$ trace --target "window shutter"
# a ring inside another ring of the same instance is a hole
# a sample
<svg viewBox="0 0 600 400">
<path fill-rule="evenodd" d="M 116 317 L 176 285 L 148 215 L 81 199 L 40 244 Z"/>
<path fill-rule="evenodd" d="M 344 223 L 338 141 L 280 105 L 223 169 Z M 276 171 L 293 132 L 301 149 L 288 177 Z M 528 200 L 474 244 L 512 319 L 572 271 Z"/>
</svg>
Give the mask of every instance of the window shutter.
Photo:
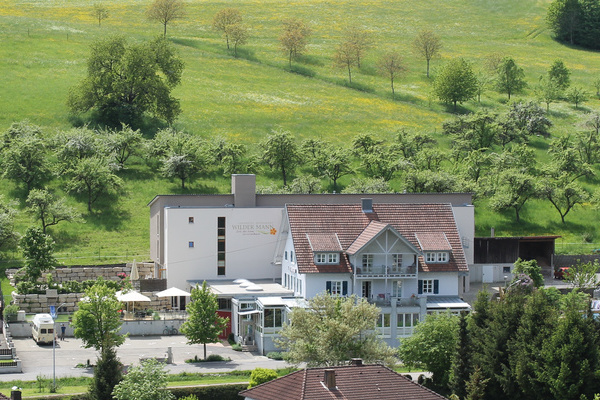
<svg viewBox="0 0 600 400">
<path fill-rule="evenodd" d="M 434 294 L 439 294 L 439 280 L 435 279 L 437 280 L 434 280 Z"/>
<path fill-rule="evenodd" d="M 343 281 L 342 284 L 342 295 L 346 296 L 348 293 L 348 283 L 347 281 Z"/>
<path fill-rule="evenodd" d="M 423 280 L 418 280 L 418 294 L 422 294 L 423 292 Z"/>
<path fill-rule="evenodd" d="M 327 293 L 331 293 L 331 285 L 332 287 L 331 281 L 326 281 L 326 289 Z"/>
</svg>

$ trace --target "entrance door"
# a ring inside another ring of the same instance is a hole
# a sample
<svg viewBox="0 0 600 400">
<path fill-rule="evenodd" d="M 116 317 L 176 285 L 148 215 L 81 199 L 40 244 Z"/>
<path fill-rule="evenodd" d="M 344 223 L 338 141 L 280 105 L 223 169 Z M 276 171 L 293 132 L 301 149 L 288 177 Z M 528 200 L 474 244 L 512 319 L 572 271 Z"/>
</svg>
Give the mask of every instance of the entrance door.
<svg viewBox="0 0 600 400">
<path fill-rule="evenodd" d="M 370 299 L 372 294 L 371 290 L 371 286 L 372 282 L 370 281 L 363 281 L 362 284 L 362 297 L 368 299 Z"/>
</svg>

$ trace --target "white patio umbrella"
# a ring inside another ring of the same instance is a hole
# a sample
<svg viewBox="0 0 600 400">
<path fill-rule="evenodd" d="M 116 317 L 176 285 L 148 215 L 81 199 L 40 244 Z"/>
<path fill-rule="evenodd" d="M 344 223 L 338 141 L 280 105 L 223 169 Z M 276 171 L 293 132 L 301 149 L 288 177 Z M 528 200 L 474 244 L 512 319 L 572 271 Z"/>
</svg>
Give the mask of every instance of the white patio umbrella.
<svg viewBox="0 0 600 400">
<path fill-rule="evenodd" d="M 171 288 L 156 293 L 157 298 L 158 297 L 171 297 L 171 304 L 173 304 L 173 298 L 176 297 L 187 296 L 191 296 L 191 294 L 190 293 L 175 287 L 171 287 Z"/>
<path fill-rule="evenodd" d="M 127 303 L 127 307 L 131 301 L 133 303 L 136 302 L 150 302 L 151 300 L 150 298 L 134 290 L 123 293 L 119 290 L 116 294 L 118 300 L 122 302 Z"/>
<path fill-rule="evenodd" d="M 186 296 L 191 296 L 191 293 L 185 291 L 175 287 L 170 288 L 156 293 L 157 298 L 158 297 L 167 297 Z"/>
</svg>

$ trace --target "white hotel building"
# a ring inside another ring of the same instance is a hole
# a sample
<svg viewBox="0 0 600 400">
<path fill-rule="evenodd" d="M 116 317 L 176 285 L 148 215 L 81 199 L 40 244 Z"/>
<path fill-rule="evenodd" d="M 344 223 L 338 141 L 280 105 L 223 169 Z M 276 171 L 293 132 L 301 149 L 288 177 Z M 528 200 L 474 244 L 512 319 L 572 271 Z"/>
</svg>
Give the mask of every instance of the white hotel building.
<svg viewBox="0 0 600 400">
<path fill-rule="evenodd" d="M 474 213 L 470 194 L 460 193 L 436 194 L 255 194 L 255 175 L 232 175 L 232 194 L 224 195 L 158 195 L 150 203 L 151 258 L 155 261 L 159 277 L 167 279 L 167 285 L 189 290 L 195 284 L 206 280 L 219 298 L 222 314 L 231 318 L 230 330 L 239 342 L 254 345 L 263 353 L 274 350 L 273 340 L 291 308 L 301 306 L 304 300 L 326 290 L 337 295 L 356 294 L 378 304 L 382 311 L 378 330 L 390 345 L 397 345 L 397 339 L 411 334 L 413 323 L 428 312 L 448 308 L 457 310 L 469 308 L 460 298 L 469 285 L 468 266 L 473 263 Z"/>
</svg>

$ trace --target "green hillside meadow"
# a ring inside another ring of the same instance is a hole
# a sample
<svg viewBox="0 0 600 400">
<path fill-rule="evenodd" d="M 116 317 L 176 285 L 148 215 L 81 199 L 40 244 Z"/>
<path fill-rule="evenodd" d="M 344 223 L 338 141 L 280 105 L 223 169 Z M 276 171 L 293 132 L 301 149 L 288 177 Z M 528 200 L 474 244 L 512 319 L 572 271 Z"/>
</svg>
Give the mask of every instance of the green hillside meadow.
<svg viewBox="0 0 600 400">
<path fill-rule="evenodd" d="M 600 76 L 599 53 L 567 46 L 553 41 L 544 19 L 549 0 L 515 0 L 354 0 L 203 1 L 189 0 L 186 18 L 169 24 L 167 34 L 186 63 L 182 83 L 174 92 L 184 109 L 174 127 L 205 137 L 221 135 L 253 146 L 274 129 L 285 129 L 296 135 L 298 140 L 315 137 L 347 145 L 356 134 L 369 132 L 390 140 L 400 128 L 430 132 L 444 145 L 448 143 L 440 134 L 442 122 L 452 117 L 451 109 L 431 97 L 431 80 L 425 76 L 425 62 L 413 55 L 411 43 L 420 29 L 432 29 L 442 38 L 443 47 L 440 58 L 432 60 L 432 73 L 448 59 L 459 56 L 470 60 L 476 69 L 482 68 L 485 58 L 493 53 L 512 57 L 524 68 L 530 88 L 511 100 L 532 100 L 531 87 L 555 59 L 562 59 L 570 69 L 572 85 L 585 87 L 592 97 L 578 109 L 564 101 L 550 105 L 553 137 L 571 133 L 587 112 L 600 110 L 592 82 Z M 72 123 L 83 121 L 70 115 L 66 105 L 67 92 L 84 77 L 90 43 L 117 33 L 132 41 L 149 40 L 162 33 L 162 25 L 144 18 L 151 0 L 0 0 L 0 130 L 5 130 L 11 123 L 26 119 L 52 133 L 72 127 Z M 124 194 L 116 201 L 100 203 L 93 214 L 88 214 L 84 204 L 71 196 L 66 199 L 84 215 L 85 223 L 71 224 L 64 223 L 49 229 L 57 244 L 57 255 L 64 264 L 124 262 L 149 258 L 149 202 L 157 194 L 181 193 L 179 182 L 163 179 L 139 158 L 118 174 L 125 180 Z M 488 235 L 492 226 L 498 235 L 558 234 L 564 236 L 557 241 L 557 252 L 588 252 L 600 246 L 600 231 L 596 226 L 598 212 L 590 205 L 578 207 L 567 216 L 565 225 L 548 202 L 530 201 L 523 211 L 521 224 L 514 223 L 514 213 L 495 213 L 488 210 L 485 201 L 476 202 L 477 235 Z M 368 30 L 373 41 L 360 69 L 353 70 L 353 87 L 347 86 L 347 71 L 334 68 L 332 56 L 348 25 L 356 25 Z M 213 15 L 225 7 L 238 7 L 251 32 L 249 42 L 238 50 L 238 59 L 227 51 L 223 37 L 211 29 Z M 282 52 L 278 40 L 282 20 L 295 16 L 308 21 L 313 31 L 307 53 L 294 63 L 297 73 L 289 71 L 287 56 Z M 406 76 L 396 83 L 396 100 L 392 99 L 388 80 L 377 75 L 375 64 L 380 55 L 394 48 L 403 54 L 408 70 Z M 228 193 L 230 178 L 210 175 L 192 181 L 184 193 Z M 482 109 L 503 113 L 508 107 L 507 96 L 488 89 L 480 104 L 474 101 L 464 104 L 460 111 L 465 113 Z M 22 192 L 6 179 L 0 180 L 0 193 L 6 197 L 19 199 L 23 208 Z M 108 7 L 109 15 L 100 28 L 90 13 L 95 2 Z M 282 184 L 277 174 L 266 171 L 258 173 L 258 185 Z M 546 159 L 549 139 L 536 138 L 532 143 L 541 159 Z M 17 219 L 20 232 L 34 222 L 23 212 Z M 584 183 L 593 192 L 600 181 L 596 178 Z M 8 252 L 7 259 L 19 259 L 19 252 Z M 351 180 L 347 175 L 340 182 L 342 186 Z M 58 181 L 51 187 L 61 194 Z M 154 131 L 143 132 L 148 139 Z"/>
</svg>

